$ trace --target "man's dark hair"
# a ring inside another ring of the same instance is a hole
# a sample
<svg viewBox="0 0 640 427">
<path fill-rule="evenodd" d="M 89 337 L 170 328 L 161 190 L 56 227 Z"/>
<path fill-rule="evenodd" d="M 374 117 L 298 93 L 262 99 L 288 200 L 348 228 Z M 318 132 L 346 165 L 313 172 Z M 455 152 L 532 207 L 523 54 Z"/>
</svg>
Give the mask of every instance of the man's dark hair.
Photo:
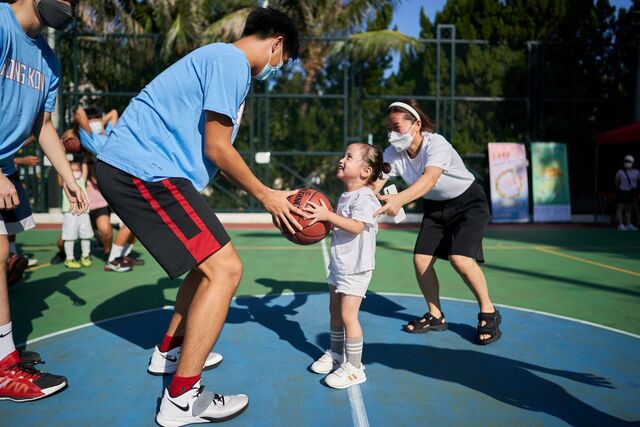
<svg viewBox="0 0 640 427">
<path fill-rule="evenodd" d="M 269 7 L 264 8 L 257 8 L 250 13 L 246 21 L 242 36 L 254 36 L 261 40 L 272 37 L 282 36 L 284 40 L 283 49 L 290 59 L 297 59 L 299 52 L 299 39 L 297 27 L 291 19 L 284 13 Z"/>
<path fill-rule="evenodd" d="M 101 110 L 96 106 L 92 105 L 84 109 L 88 119 L 90 120 L 95 119 L 101 119 L 103 114 Z"/>
</svg>

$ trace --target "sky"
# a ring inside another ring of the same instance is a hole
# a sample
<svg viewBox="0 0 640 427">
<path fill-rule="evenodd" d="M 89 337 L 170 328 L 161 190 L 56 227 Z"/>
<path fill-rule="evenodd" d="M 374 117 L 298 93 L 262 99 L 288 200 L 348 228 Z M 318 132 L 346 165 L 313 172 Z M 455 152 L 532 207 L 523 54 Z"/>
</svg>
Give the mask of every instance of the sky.
<svg viewBox="0 0 640 427">
<path fill-rule="evenodd" d="M 425 11 L 431 22 L 434 22 L 435 16 L 438 11 L 442 10 L 447 0 L 402 0 L 394 12 L 394 18 L 390 27 L 397 26 L 399 31 L 414 37 L 418 36 L 420 31 L 419 18 L 420 6 L 424 7 Z M 610 0 L 611 4 L 619 8 L 630 8 L 632 4 L 632 0 Z"/>
</svg>

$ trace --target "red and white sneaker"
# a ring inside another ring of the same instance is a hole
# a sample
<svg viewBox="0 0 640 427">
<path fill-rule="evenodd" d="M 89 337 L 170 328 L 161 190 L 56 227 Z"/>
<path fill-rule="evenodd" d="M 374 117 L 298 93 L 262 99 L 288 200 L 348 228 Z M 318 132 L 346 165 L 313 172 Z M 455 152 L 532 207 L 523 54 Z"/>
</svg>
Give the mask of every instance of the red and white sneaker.
<svg viewBox="0 0 640 427">
<path fill-rule="evenodd" d="M 3 359 L 0 363 L 0 400 L 12 400 L 18 402 L 30 401 L 45 398 L 63 389 L 68 385 L 68 381 L 66 377 L 50 374 L 34 369 L 32 365 L 23 363 L 17 351 L 14 351 Z"/>
</svg>

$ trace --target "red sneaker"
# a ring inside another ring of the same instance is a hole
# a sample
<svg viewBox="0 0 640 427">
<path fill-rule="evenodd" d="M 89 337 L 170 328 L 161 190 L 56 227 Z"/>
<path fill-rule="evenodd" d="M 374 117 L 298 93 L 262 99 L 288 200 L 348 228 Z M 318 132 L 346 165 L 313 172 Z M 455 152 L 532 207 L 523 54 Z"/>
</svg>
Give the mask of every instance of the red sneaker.
<svg viewBox="0 0 640 427">
<path fill-rule="evenodd" d="M 17 351 L 15 351 L 10 354 L 0 361 L 0 400 L 12 400 L 18 402 L 31 401 L 47 397 L 63 389 L 68 385 L 68 381 L 66 377 L 46 373 L 35 369 L 31 366 L 27 364 L 23 364 Z"/>
</svg>

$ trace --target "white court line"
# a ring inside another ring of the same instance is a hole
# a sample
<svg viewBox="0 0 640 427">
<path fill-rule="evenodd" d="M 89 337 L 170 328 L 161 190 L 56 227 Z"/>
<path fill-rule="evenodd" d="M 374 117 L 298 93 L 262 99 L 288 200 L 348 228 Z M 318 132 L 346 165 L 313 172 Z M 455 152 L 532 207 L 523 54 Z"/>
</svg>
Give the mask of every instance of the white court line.
<svg viewBox="0 0 640 427">
<path fill-rule="evenodd" d="M 369 423 L 360 387 L 361 386 L 357 384 L 348 388 L 348 394 L 351 410 L 353 425 L 356 427 L 369 427 Z M 327 277 L 329 273 L 329 254 L 326 242 L 326 239 L 322 239 L 321 245 L 325 270 Z"/>
</svg>

